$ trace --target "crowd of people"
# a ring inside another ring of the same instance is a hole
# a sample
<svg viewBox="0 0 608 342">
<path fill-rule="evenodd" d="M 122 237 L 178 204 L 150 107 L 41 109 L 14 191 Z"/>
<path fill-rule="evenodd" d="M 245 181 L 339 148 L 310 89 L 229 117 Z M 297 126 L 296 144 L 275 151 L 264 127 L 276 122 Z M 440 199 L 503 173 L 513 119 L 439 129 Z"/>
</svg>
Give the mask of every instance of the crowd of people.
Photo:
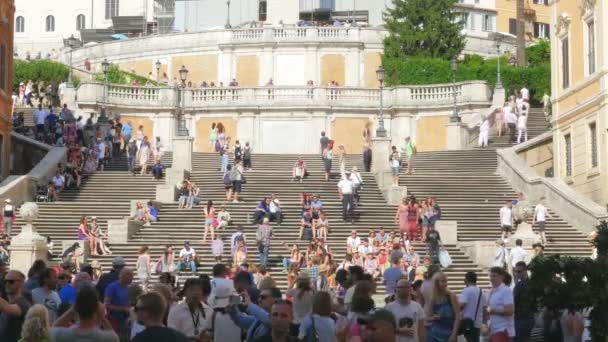
<svg viewBox="0 0 608 342">
<path fill-rule="evenodd" d="M 504 133 L 509 135 L 508 143 L 513 144 L 519 144 L 528 140 L 528 121 L 530 108 L 530 93 L 528 89 L 524 87 L 515 95 L 511 95 L 508 100 L 501 109 L 497 109 L 493 114 L 482 118 L 480 126 L 480 130 L 478 142 L 478 147 L 487 147 L 489 142 L 489 134 L 493 124 L 497 137 L 501 137 Z"/>
</svg>

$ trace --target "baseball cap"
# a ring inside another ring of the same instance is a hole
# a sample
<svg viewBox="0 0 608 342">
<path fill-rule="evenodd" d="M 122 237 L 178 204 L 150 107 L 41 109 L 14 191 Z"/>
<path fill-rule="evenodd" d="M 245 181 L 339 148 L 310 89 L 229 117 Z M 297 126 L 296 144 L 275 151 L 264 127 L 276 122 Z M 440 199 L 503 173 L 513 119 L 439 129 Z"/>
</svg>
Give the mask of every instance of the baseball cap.
<svg viewBox="0 0 608 342">
<path fill-rule="evenodd" d="M 125 262 L 123 257 L 119 256 L 117 256 L 112 259 L 112 266 L 115 267 L 121 267 L 125 266 Z"/>
</svg>

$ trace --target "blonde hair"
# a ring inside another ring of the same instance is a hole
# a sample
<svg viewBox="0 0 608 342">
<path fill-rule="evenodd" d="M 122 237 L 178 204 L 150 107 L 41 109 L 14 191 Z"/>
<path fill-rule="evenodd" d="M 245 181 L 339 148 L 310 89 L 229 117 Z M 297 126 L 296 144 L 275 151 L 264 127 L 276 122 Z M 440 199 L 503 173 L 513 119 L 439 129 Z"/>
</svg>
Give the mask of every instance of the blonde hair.
<svg viewBox="0 0 608 342">
<path fill-rule="evenodd" d="M 25 317 L 25 320 L 22 327 L 22 341 L 29 342 L 39 342 L 50 338 L 50 325 L 47 308 L 40 304 L 36 304 L 29 309 Z"/>
<path fill-rule="evenodd" d="M 442 272 L 438 272 L 433 275 L 432 280 L 431 300 L 431 304 L 436 304 L 440 303 L 442 299 L 446 296 L 450 294 L 450 292 L 446 287 L 446 291 L 442 291 L 439 287 L 439 281 L 442 279 L 447 279 L 446 275 Z"/>
</svg>

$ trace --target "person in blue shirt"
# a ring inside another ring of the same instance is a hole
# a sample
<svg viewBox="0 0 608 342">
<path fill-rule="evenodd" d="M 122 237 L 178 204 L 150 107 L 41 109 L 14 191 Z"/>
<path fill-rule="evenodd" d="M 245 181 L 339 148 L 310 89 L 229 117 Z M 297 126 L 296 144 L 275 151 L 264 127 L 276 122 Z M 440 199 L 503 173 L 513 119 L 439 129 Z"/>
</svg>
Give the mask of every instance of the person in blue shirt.
<svg viewBox="0 0 608 342">
<path fill-rule="evenodd" d="M 133 271 L 128 268 L 123 268 L 120 272 L 118 280 L 108 285 L 105 291 L 105 296 L 104 300 L 111 324 L 119 336 L 123 335 L 127 332 L 130 312 L 130 307 L 128 291 L 133 279 Z"/>
<path fill-rule="evenodd" d="M 244 303 L 240 306 L 245 308 L 244 312 L 239 311 L 238 306 L 234 305 L 228 308 L 228 311 L 233 322 L 242 329 L 247 331 L 247 336 L 246 341 L 253 341 L 267 334 L 270 330 L 270 311 L 276 300 L 281 298 L 281 291 L 277 288 L 269 288 L 261 290 L 258 305 L 252 303 L 247 291 L 242 291 L 241 296 Z"/>
<path fill-rule="evenodd" d="M 391 259 L 391 267 L 385 270 L 383 277 L 383 281 L 386 288 L 386 293 L 390 296 L 394 295 L 396 285 L 399 280 L 407 274 L 404 271 L 400 266 L 400 258 L 395 257 Z"/>
<path fill-rule="evenodd" d="M 254 218 L 253 223 L 256 224 L 262 224 L 265 217 L 267 217 L 269 210 L 270 199 L 266 197 L 264 199 L 259 202 L 254 214 Z"/>
<path fill-rule="evenodd" d="M 158 210 L 150 200 L 147 204 L 148 208 L 146 215 L 146 225 L 150 225 L 151 222 L 157 222 L 158 220 Z"/>
<path fill-rule="evenodd" d="M 323 203 L 319 198 L 317 195 L 313 196 L 313 200 L 310 205 L 311 205 L 312 216 L 316 221 L 319 217 L 319 213 L 322 211 L 323 205 Z"/>
<path fill-rule="evenodd" d="M 132 133 L 132 126 L 130 121 L 124 124 L 123 124 L 122 128 L 123 142 L 124 142 L 123 146 L 123 150 L 125 150 L 127 146 L 131 139 Z"/>
<path fill-rule="evenodd" d="M 49 132 L 54 133 L 56 128 L 56 125 L 59 119 L 57 115 L 55 115 L 52 109 L 52 107 L 49 107 L 49 113 L 46 117 L 46 120 L 48 124 L 49 130 Z"/>
</svg>

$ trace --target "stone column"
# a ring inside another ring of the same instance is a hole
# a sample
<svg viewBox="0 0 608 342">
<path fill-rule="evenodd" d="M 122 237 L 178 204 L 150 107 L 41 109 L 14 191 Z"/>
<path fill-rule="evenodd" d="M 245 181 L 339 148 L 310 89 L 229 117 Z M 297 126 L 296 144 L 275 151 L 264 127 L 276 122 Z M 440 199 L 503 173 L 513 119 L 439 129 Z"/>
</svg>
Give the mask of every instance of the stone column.
<svg viewBox="0 0 608 342">
<path fill-rule="evenodd" d="M 389 157 L 390 155 L 391 139 L 388 137 L 384 138 L 373 138 L 371 143 L 372 157 L 371 172 L 375 173 L 383 171 L 390 171 Z"/>
<path fill-rule="evenodd" d="M 39 214 L 39 209 L 36 203 L 32 202 L 26 202 L 21 207 L 20 214 L 26 224 L 22 226 L 22 230 L 16 237 L 12 239 L 10 247 L 11 254 L 10 263 L 10 269 L 14 270 L 18 270 L 26 274 L 34 261 L 41 259 L 46 261 L 47 255 L 46 239 L 42 236 L 38 234 L 32 222 L 36 220 Z"/>
<path fill-rule="evenodd" d="M 183 170 L 188 171 L 192 171 L 192 162 L 193 142 L 193 138 L 189 136 L 178 136 L 173 138 L 173 156 L 172 169 Z"/>
<path fill-rule="evenodd" d="M 447 125 L 447 147 L 446 145 L 447 150 L 461 150 L 465 148 L 468 144 L 468 134 L 466 133 L 464 125 L 460 122 L 449 122 Z"/>
</svg>

